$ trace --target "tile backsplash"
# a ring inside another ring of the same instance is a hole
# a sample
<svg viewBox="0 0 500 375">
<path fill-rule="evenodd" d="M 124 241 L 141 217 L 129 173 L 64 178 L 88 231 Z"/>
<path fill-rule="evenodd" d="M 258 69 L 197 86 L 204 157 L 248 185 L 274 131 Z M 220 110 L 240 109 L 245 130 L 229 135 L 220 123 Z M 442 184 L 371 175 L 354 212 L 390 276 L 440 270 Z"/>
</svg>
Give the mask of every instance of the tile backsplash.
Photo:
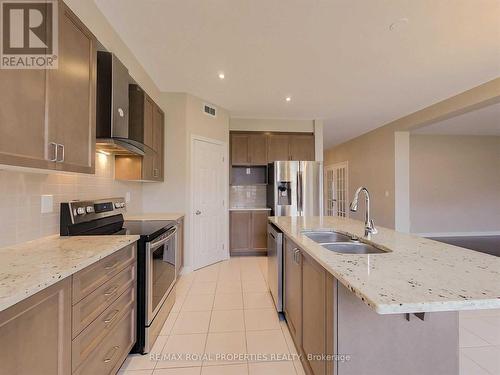
<svg viewBox="0 0 500 375">
<path fill-rule="evenodd" d="M 78 199 L 95 199 L 119 196 L 125 196 L 128 191 L 131 199 L 127 206 L 127 212 L 142 212 L 142 184 L 137 182 L 114 181 L 114 165 L 113 156 L 96 153 L 96 171 L 95 175 L 53 173 L 29 173 L 22 171 L 4 170 L 0 170 L 0 247 L 8 245 L 27 241 L 45 236 L 59 233 L 59 207 L 61 202 Z M 41 214 L 41 195 L 53 195 L 53 213 Z"/>
<path fill-rule="evenodd" d="M 266 185 L 246 185 L 236 186 L 232 185 L 234 186 L 230 186 L 230 207 L 236 208 L 259 207 L 266 207 Z"/>
</svg>

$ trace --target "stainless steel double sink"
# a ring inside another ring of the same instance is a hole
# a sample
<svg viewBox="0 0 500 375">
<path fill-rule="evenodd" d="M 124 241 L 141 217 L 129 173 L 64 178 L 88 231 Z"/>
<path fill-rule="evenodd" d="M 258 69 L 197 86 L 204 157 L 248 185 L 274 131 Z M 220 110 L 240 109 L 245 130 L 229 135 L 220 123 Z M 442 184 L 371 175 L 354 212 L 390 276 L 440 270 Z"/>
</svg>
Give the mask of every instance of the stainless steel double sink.
<svg viewBox="0 0 500 375">
<path fill-rule="evenodd" d="M 364 242 L 362 242 L 358 239 L 335 231 L 317 231 L 311 230 L 309 231 L 303 231 L 302 234 L 328 250 L 344 254 L 374 254 L 387 253 L 388 251 Z"/>
</svg>

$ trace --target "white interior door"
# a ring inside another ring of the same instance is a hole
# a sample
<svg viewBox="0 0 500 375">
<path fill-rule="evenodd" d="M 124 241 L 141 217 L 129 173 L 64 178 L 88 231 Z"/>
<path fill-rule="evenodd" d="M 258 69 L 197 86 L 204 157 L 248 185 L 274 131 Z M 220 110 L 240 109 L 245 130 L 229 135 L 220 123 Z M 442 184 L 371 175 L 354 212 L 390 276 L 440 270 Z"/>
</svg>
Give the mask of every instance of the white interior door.
<svg viewBox="0 0 500 375">
<path fill-rule="evenodd" d="M 208 140 L 193 139 L 192 148 L 193 167 L 192 192 L 192 209 L 193 253 L 194 257 L 193 261 L 194 269 L 198 269 L 225 259 L 228 251 L 224 249 L 226 228 L 225 185 L 225 164 L 224 160 L 225 148 L 223 144 L 213 143 Z"/>
<path fill-rule="evenodd" d="M 326 186 L 325 190 L 326 194 L 325 201 L 325 211 L 327 216 L 331 216 L 348 217 L 349 212 L 348 181 L 348 166 L 347 162 L 332 165 L 325 167 L 325 174 L 324 178 Z"/>
</svg>

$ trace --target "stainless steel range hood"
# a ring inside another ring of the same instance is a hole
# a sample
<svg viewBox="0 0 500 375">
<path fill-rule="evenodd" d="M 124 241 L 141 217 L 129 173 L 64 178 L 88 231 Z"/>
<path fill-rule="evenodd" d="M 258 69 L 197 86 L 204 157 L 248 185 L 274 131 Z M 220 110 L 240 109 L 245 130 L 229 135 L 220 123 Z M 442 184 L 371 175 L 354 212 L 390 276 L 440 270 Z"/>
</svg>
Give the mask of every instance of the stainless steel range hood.
<svg viewBox="0 0 500 375">
<path fill-rule="evenodd" d="M 131 80 L 127 69 L 118 59 L 114 54 L 103 51 L 98 51 L 97 58 L 96 134 L 96 149 L 108 153 L 123 155 L 145 155 L 146 146 L 141 141 L 131 138 L 132 133 L 129 127 L 129 84 Z"/>
</svg>

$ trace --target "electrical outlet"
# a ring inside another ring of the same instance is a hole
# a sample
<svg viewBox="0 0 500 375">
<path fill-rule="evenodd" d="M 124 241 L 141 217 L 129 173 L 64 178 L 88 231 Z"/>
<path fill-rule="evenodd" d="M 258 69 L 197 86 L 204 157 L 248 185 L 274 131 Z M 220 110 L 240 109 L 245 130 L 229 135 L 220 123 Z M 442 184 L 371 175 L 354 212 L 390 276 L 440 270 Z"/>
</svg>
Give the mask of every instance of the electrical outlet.
<svg viewBox="0 0 500 375">
<path fill-rule="evenodd" d="M 249 198 L 251 198 L 251 192 L 249 191 L 246 192 L 246 197 Z"/>
<path fill-rule="evenodd" d="M 126 192 L 125 197 L 125 201 L 126 203 L 130 203 L 131 199 L 131 194 L 130 192 Z"/>
<path fill-rule="evenodd" d="M 250 168 L 246 168 L 246 174 L 249 175 L 251 174 L 251 169 Z"/>
<path fill-rule="evenodd" d="M 42 214 L 47 213 L 52 213 L 53 211 L 53 195 L 41 195 L 41 212 Z"/>
</svg>

